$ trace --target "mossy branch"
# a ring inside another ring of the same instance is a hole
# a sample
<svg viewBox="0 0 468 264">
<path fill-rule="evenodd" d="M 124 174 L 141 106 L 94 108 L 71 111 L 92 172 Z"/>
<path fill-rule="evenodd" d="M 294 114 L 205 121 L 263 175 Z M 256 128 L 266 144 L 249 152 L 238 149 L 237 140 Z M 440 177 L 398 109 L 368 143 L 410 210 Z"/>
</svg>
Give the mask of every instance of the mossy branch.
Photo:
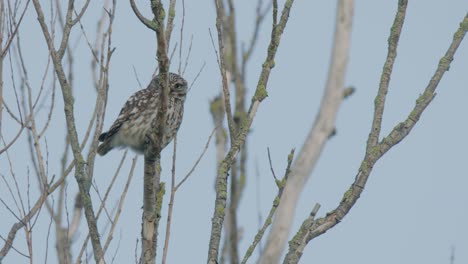
<svg viewBox="0 0 468 264">
<path fill-rule="evenodd" d="M 441 59 L 436 70 L 424 91 L 418 98 L 414 107 L 405 120 L 397 124 L 388 135 L 379 142 L 374 145 L 373 140 L 368 140 L 365 156 L 361 164 L 355 179 L 351 186 L 344 194 L 342 199 L 337 207 L 333 210 L 327 213 L 326 216 L 313 221 L 310 229 L 303 238 L 306 243 L 315 238 L 321 235 L 339 223 L 347 214 L 355 204 L 363 191 L 373 167 L 380 158 L 389 150 L 404 139 L 411 131 L 426 108 L 435 96 L 435 90 L 444 74 L 449 68 L 451 62 L 460 44 L 464 38 L 468 29 L 468 14 L 466 14 L 454 36 L 452 42 L 445 54 Z M 404 10 L 400 6 L 406 6 L 406 1 L 400 1 L 397 16 L 404 16 Z M 402 23 L 403 18 L 395 19 L 395 23 Z M 392 34 L 395 34 L 394 30 L 399 27 L 392 26 Z M 374 136 L 372 129 L 369 135 L 369 139 Z M 385 102 L 384 98 L 379 98 L 379 102 Z"/>
<path fill-rule="evenodd" d="M 215 208 L 213 214 L 208 256 L 208 263 L 211 264 L 217 263 L 219 250 L 219 246 L 221 237 L 221 233 L 224 220 L 227 196 L 227 182 L 228 172 L 241 146 L 245 141 L 246 137 L 254 118 L 260 103 L 259 98 L 254 96 L 246 117 L 239 129 L 234 141 L 224 159 L 221 163 L 218 169 L 216 181 L 216 193 Z M 288 0 L 284 5 L 280 21 L 277 25 L 273 25 L 271 37 L 269 46 L 267 56 L 263 65 L 261 74 L 258 82 L 257 87 L 267 87 L 268 80 L 271 70 L 273 67 L 273 63 L 280 41 L 282 34 L 287 23 L 290 11 L 294 0 Z"/>
<path fill-rule="evenodd" d="M 104 257 L 101 244 L 95 216 L 89 192 L 90 186 L 90 180 L 86 172 L 86 164 L 82 155 L 77 133 L 74 114 L 74 100 L 70 83 L 67 79 L 62 63 L 63 55 L 68 45 L 69 36 L 73 25 L 71 17 L 73 12 L 73 1 L 69 1 L 67 12 L 67 20 L 64 27 L 60 48 L 57 51 L 54 46 L 54 42 L 47 26 L 41 6 L 38 0 L 33 0 L 33 4 L 35 8 L 40 26 L 44 35 L 54 67 L 62 92 L 64 104 L 64 109 L 67 128 L 67 135 L 70 141 L 75 163 L 75 177 L 78 184 L 88 226 L 94 253 L 95 263 L 104 263 Z"/>
<path fill-rule="evenodd" d="M 399 0 L 398 7 L 388 40 L 388 51 L 386 60 L 384 64 L 381 76 L 378 92 L 376 97 L 374 101 L 375 107 L 374 115 L 370 134 L 368 138 L 367 147 L 368 149 L 373 147 L 378 143 L 381 127 L 382 121 L 382 117 L 384 109 L 385 101 L 388 90 L 393 67 L 397 54 L 397 47 L 405 17 L 406 14 L 407 0 Z"/>
<path fill-rule="evenodd" d="M 278 187 L 278 192 L 275 198 L 274 198 L 272 206 L 268 215 L 263 224 L 261 229 L 257 233 L 254 238 L 254 240 L 247 250 L 243 258 L 241 263 L 243 264 L 247 263 L 247 261 L 252 254 L 255 249 L 257 245 L 261 240 L 266 230 L 271 223 L 277 209 L 279 205 L 284 188 L 290 174 L 290 170 L 294 155 L 295 150 L 293 148 L 287 158 L 287 166 L 282 180 L 277 180 L 275 176 L 275 181 Z M 271 164 L 271 158 L 270 161 L 270 166 Z"/>
</svg>

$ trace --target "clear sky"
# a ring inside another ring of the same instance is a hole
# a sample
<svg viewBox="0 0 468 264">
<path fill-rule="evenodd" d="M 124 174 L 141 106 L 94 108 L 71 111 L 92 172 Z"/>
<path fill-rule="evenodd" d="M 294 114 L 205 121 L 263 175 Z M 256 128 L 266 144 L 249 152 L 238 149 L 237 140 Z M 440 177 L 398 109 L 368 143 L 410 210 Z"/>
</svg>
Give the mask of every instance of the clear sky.
<svg viewBox="0 0 468 264">
<path fill-rule="evenodd" d="M 448 264 L 452 246 L 455 250 L 455 263 L 468 263 L 468 154 L 468 124 L 466 120 L 468 91 L 468 44 L 466 39 L 460 47 L 450 68 L 440 83 L 435 98 L 409 136 L 385 155 L 374 167 L 367 185 L 357 204 L 339 225 L 308 244 L 300 263 L 379 263 L 384 264 L 405 263 Z M 239 223 L 241 231 L 240 255 L 244 253 L 257 230 L 259 212 L 265 218 L 277 191 L 269 169 L 266 148 L 270 148 L 276 172 L 284 171 L 287 155 L 291 148 L 300 148 L 316 115 L 326 78 L 332 39 L 336 1 L 316 1 L 296 0 L 277 55 L 268 88 L 269 97 L 261 104 L 248 139 L 249 155 L 247 185 L 240 204 Z M 352 182 L 363 157 L 373 112 L 373 103 L 387 50 L 387 39 L 398 1 L 367 1 L 355 2 L 351 50 L 346 83 L 357 88 L 356 93 L 342 104 L 336 124 L 337 135 L 328 142 L 318 164 L 305 188 L 298 205 L 292 230 L 296 230 L 317 201 L 322 205 L 319 216 L 336 207 L 344 192 Z M 440 58 L 444 54 L 459 23 L 468 10 L 468 3 L 463 0 L 415 0 L 409 2 L 384 114 L 382 135 L 386 135 L 395 125 L 406 117 L 430 79 Z M 215 33 L 215 13 L 213 1 L 193 1 L 187 0 L 183 49 L 186 54 L 189 40 L 193 34 L 193 48 L 185 78 L 191 83 L 204 62 L 206 67 L 187 97 L 184 119 L 178 138 L 177 177 L 182 178 L 197 158 L 214 126 L 209 111 L 209 101 L 219 93 L 221 84 L 219 72 L 208 29 Z M 176 194 L 168 263 L 206 263 L 212 212 L 214 208 L 215 151 L 213 143 L 195 172 Z M 108 129 L 129 96 L 139 89 L 133 66 L 145 87 L 156 65 L 154 35 L 136 19 L 127 1 L 117 1 L 117 12 L 113 30 L 112 44 L 116 49 L 111 63 L 109 96 L 105 125 Z M 140 237 L 141 220 L 143 163 L 140 157 L 110 252 L 118 250 L 115 263 L 133 263 L 136 240 Z M 94 95 L 90 70 L 91 55 L 78 27 L 72 31 L 72 46 L 76 55 L 74 90 L 79 137 L 83 136 L 94 103 L 89 101 Z M 28 66 L 31 84 L 38 89 L 48 54 L 31 5 L 20 30 L 24 55 Z M 59 174 L 65 127 L 60 92 L 51 127 L 46 135 L 49 153 L 49 175 Z M 271 20 L 269 15 L 259 35 L 260 39 L 248 68 L 249 94 L 255 85 L 265 56 L 271 28 Z M 238 15 L 237 24 L 239 41 L 248 41 L 253 27 L 256 1 L 235 1 Z M 96 185 L 103 192 L 114 172 L 123 151 L 114 151 L 104 157 L 97 157 L 95 172 Z M 26 136 L 14 147 L 10 153 L 19 183 L 26 186 L 28 169 L 24 160 L 30 165 Z M 46 211 L 42 210 L 34 235 L 35 248 L 34 262 L 44 262 L 45 240 L 49 218 Z M 102 1 L 92 1 L 89 10 L 82 19 L 89 37 L 94 39 L 97 19 L 102 10 Z M 0 234 L 5 237 L 15 219 L 4 206 L 0 206 Z M 108 204 L 109 211 L 114 207 L 130 166 L 128 159 L 118 180 L 114 195 Z M 172 143 L 163 153 L 163 181 L 169 182 Z M 161 257 L 168 197 L 166 195 L 160 228 L 158 262 Z M 77 184 L 72 178 L 68 184 L 67 204 L 72 209 Z M 7 139 L 15 135 L 17 127 L 11 122 L 4 124 L 2 130 Z M 86 234 L 84 220 L 73 250 L 75 257 Z M 4 263 L 27 263 L 26 259 L 11 251 Z M 180 13 L 178 9 L 172 44 L 179 40 Z M 9 175 L 8 162 L 3 154 L 0 158 L 0 173 Z M 6 100 L 14 100 L 10 81 L 5 79 Z M 49 246 L 49 263 L 56 263 L 55 249 L 52 241 Z M 1 197 L 8 203 L 12 203 L 2 182 L 0 186 Z M 149 15 L 148 1 L 137 1 L 144 14 Z M 23 238 L 14 241 L 17 248 L 27 252 Z M 32 201 L 38 195 L 33 183 L 31 190 Z M 178 59 L 177 54 L 171 71 L 177 71 Z M 93 193 L 95 208 L 100 199 Z M 105 224 L 103 217 L 99 222 L 102 229 Z M 49 1 L 42 1 L 46 11 Z M 9 76 L 9 68 L 3 76 Z M 255 262 L 257 254 L 250 261 Z"/>
</svg>

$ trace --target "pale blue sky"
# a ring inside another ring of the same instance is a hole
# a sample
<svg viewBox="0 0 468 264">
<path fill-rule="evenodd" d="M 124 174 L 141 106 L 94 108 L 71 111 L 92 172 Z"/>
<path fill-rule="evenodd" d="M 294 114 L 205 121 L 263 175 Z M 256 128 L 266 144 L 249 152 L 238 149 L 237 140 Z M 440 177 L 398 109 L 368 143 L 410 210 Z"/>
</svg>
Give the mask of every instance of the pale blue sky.
<svg viewBox="0 0 468 264">
<path fill-rule="evenodd" d="M 451 247 L 455 247 L 456 263 L 468 263 L 468 191 L 468 154 L 468 125 L 466 121 L 468 90 L 468 45 L 465 40 L 460 47 L 450 68 L 437 88 L 437 95 L 409 136 L 384 156 L 376 165 L 360 200 L 340 224 L 308 245 L 300 263 L 361 263 L 368 264 L 421 263 L 432 264 L 449 263 Z M 244 254 L 257 229 L 258 195 L 262 217 L 268 213 L 276 188 L 269 170 L 266 148 L 270 147 L 276 173 L 283 172 L 290 148 L 300 148 L 316 114 L 326 79 L 333 29 L 336 1 L 312 1 L 296 0 L 275 61 L 268 88 L 269 97 L 261 104 L 248 140 L 249 158 L 246 190 L 240 205 L 239 224 L 242 229 L 240 253 Z M 296 230 L 316 202 L 322 205 L 319 216 L 334 208 L 353 179 L 363 157 L 373 111 L 373 103 L 387 49 L 386 42 L 398 1 L 356 1 L 351 51 L 346 83 L 356 87 L 356 93 L 342 104 L 336 124 L 337 135 L 328 142 L 317 166 L 306 186 L 299 202 L 292 231 Z M 416 0 L 409 3 L 384 114 L 382 135 L 386 135 L 396 123 L 406 117 L 430 79 L 440 58 L 444 54 L 459 23 L 468 10 L 468 4 L 462 0 Z M 186 53 L 190 35 L 194 36 L 191 59 L 185 78 L 191 82 L 205 61 L 206 67 L 188 96 L 183 123 L 178 136 L 177 177 L 183 177 L 200 153 L 213 126 L 207 102 L 220 92 L 220 76 L 208 30 L 215 32 L 215 15 L 213 1 L 188 1 L 186 7 L 184 44 Z M 205 263 L 214 201 L 215 151 L 212 144 L 196 171 L 176 195 L 168 263 Z M 112 44 L 116 49 L 111 64 L 109 97 L 105 128 L 110 126 L 126 99 L 139 88 L 132 67 L 136 69 L 144 86 L 148 83 L 156 64 L 154 35 L 135 18 L 127 1 L 118 1 Z M 140 158 L 110 251 L 114 251 L 121 240 L 115 263 L 133 263 L 136 239 L 140 237 L 142 194 L 142 162 Z M 72 41 L 76 56 L 75 88 L 77 124 L 82 138 L 94 102 L 89 102 L 90 92 L 94 98 L 89 67 L 91 58 L 88 48 L 78 29 L 72 31 Z M 33 87 L 39 87 L 47 53 L 32 5 L 21 28 L 22 45 Z M 48 141 L 50 176 L 59 173 L 65 128 L 61 100 L 58 96 L 54 119 L 46 136 Z M 265 56 L 270 30 L 269 15 L 248 69 L 248 84 L 250 89 L 255 85 Z M 239 41 L 248 41 L 251 34 L 256 1 L 236 1 Z M 114 150 L 109 155 L 97 158 L 95 172 L 96 184 L 104 191 L 123 152 Z M 43 209 L 34 232 L 34 262 L 44 263 L 44 245 L 49 217 Z M 13 147 L 10 152 L 20 184 L 26 185 L 27 169 L 24 165 L 24 157 L 28 157 L 25 136 L 21 143 Z M 89 12 L 82 18 L 89 37 L 94 38 L 96 21 L 102 9 L 102 1 L 92 1 Z M 1 236 L 6 235 L 15 218 L 1 205 Z M 163 180 L 169 182 L 171 144 L 163 153 Z M 130 163 L 128 159 L 117 182 L 116 192 L 122 189 Z M 72 209 L 76 183 L 72 178 L 68 185 L 68 205 Z M 4 263 L 27 263 L 26 259 L 11 251 Z M 2 127 L 5 138 L 11 138 L 17 129 L 11 121 Z M 75 257 L 85 235 L 84 222 L 73 249 Z M 160 234 L 164 234 L 168 197 L 166 195 L 160 229 Z M 0 158 L 0 173 L 8 175 L 9 171 L 4 154 Z M 49 246 L 49 263 L 57 263 L 53 241 Z M 172 44 L 179 40 L 180 16 L 177 17 Z M 11 80 L 5 80 L 6 97 L 12 100 Z M 145 14 L 149 15 L 147 1 L 137 1 Z M 14 245 L 26 252 L 24 240 L 19 238 Z M 163 235 L 159 236 L 158 262 L 162 254 Z M 112 208 L 117 198 L 115 192 L 107 207 Z M 33 183 L 31 197 L 38 193 Z M 177 55 L 172 70 L 177 71 Z M 0 193 L 7 193 L 2 182 Z M 93 194 L 96 208 L 99 199 Z M 46 9 L 49 1 L 41 1 Z M 259 170 L 258 179 L 255 172 L 257 165 Z M 2 195 L 10 203 L 9 196 Z M 255 262 L 257 254 L 250 261 Z"/>
</svg>

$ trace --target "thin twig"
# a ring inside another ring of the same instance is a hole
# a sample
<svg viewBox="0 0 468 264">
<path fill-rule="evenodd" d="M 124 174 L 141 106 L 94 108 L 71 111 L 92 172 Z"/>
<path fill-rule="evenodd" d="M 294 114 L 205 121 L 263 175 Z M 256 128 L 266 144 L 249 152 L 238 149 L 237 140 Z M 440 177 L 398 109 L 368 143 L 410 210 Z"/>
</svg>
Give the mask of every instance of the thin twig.
<svg viewBox="0 0 468 264">
<path fill-rule="evenodd" d="M 331 59 L 328 71 L 327 81 L 324 90 L 320 105 L 318 114 L 313 121 L 313 125 L 294 162 L 290 179 L 285 188 L 279 208 L 269 233 L 264 252 L 261 257 L 260 264 L 278 263 L 280 259 L 289 237 L 289 230 L 295 214 L 294 213 L 298 198 L 305 184 L 317 162 L 328 139 L 335 126 L 334 125 L 339 108 L 343 100 L 343 88 L 345 85 L 345 77 L 351 41 L 351 29 L 353 14 L 353 0 L 340 0 L 336 9 L 335 28 Z"/>
<path fill-rule="evenodd" d="M 342 199 L 337 207 L 326 214 L 326 216 L 315 220 L 312 226 L 312 230 L 306 236 L 306 243 L 312 239 L 321 235 L 341 221 L 356 203 L 364 189 L 369 176 L 375 164 L 386 152 L 404 139 L 410 132 L 418 121 L 420 117 L 435 95 L 435 90 L 444 74 L 448 70 L 454 55 L 465 36 L 468 29 L 468 14 L 467 12 L 458 29 L 454 34 L 452 42 L 444 55 L 441 59 L 435 72 L 425 90 L 418 98 L 414 107 L 405 120 L 395 126 L 389 134 L 373 147 L 369 147 L 369 144 L 374 144 L 373 140 L 369 140 L 364 159 L 358 171 L 354 182 L 344 194 Z M 398 9 L 392 29 L 389 45 L 397 45 L 398 38 L 391 38 L 400 33 L 394 31 L 402 27 L 397 23 L 403 23 L 407 2 L 406 0 L 400 0 Z M 369 139 L 376 136 L 372 131 L 369 135 Z M 384 102 L 384 98 L 375 98 L 380 102 Z M 384 74 L 389 69 L 384 69 Z M 386 95 L 378 93 L 382 96 Z M 375 109 L 380 109 L 380 106 Z M 376 118 L 381 120 L 381 117 Z"/>
<path fill-rule="evenodd" d="M 272 175 L 274 178 L 276 183 L 278 180 L 274 171 L 271 159 L 270 150 L 268 146 L 267 151 L 268 157 L 271 173 L 272 171 Z"/>
<path fill-rule="evenodd" d="M 104 210 L 105 204 L 109 196 L 110 192 L 111 191 L 118 176 L 126 158 L 128 151 L 127 149 L 123 154 L 121 159 L 113 176 L 107 188 L 98 210 L 96 214 L 96 219 L 99 219 L 101 212 Z M 81 249 L 76 259 L 75 263 L 81 263 L 81 260 L 82 256 L 85 252 L 87 244 L 89 240 L 89 233 L 83 242 Z"/>
<path fill-rule="evenodd" d="M 202 67 L 201 65 L 200 69 L 190 85 L 188 89 L 188 91 L 190 91 L 192 87 L 195 83 L 201 74 L 204 69 L 206 65 L 206 62 L 203 62 Z"/>
<path fill-rule="evenodd" d="M 250 245 L 245 254 L 243 258 L 241 263 L 244 264 L 246 263 L 248 259 L 254 251 L 256 246 L 261 240 L 266 230 L 271 223 L 279 204 L 283 191 L 288 179 L 290 174 L 290 170 L 294 155 L 295 150 L 293 148 L 287 158 L 287 166 L 282 181 L 277 180 L 275 175 L 275 182 L 278 188 L 278 192 L 275 198 L 271 209 L 261 228 L 257 233 L 254 238 L 252 245 Z M 271 168 L 271 162 L 270 165 Z"/>
<path fill-rule="evenodd" d="M 231 107 L 230 100 L 230 94 L 227 80 L 225 60 L 224 55 L 225 53 L 224 48 L 223 31 L 221 27 L 222 13 L 219 2 L 221 0 L 215 0 L 216 6 L 217 17 L 216 18 L 216 25 L 218 37 L 218 41 L 219 55 L 217 55 L 217 61 L 219 59 L 219 65 L 222 81 L 222 88 L 224 100 L 226 116 L 227 121 L 230 134 L 231 144 L 232 145 L 234 140 L 235 134 L 235 129 Z M 211 31 L 210 36 L 211 38 Z"/>
<path fill-rule="evenodd" d="M 183 38 L 185 22 L 185 0 L 182 0 L 182 20 L 180 32 L 180 36 L 179 55 L 179 61 L 178 70 L 178 74 L 182 76 L 182 67 L 181 69 L 182 61 L 182 56 Z M 185 62 L 188 63 L 188 62 L 189 61 Z"/>
<path fill-rule="evenodd" d="M 185 64 L 182 72 L 182 76 L 184 75 L 188 65 L 190 56 L 191 55 L 193 40 L 193 35 L 191 35 L 191 37 L 189 47 L 186 58 L 185 59 Z"/>
<path fill-rule="evenodd" d="M 213 136 L 218 127 L 215 127 L 209 136 L 204 148 L 202 151 L 202 152 L 192 167 L 182 180 L 174 187 L 175 191 L 177 191 L 181 186 L 190 176 L 194 171 L 203 157 L 207 150 Z"/>
<path fill-rule="evenodd" d="M 100 263 L 104 261 L 103 253 L 96 221 L 89 193 L 89 188 L 90 184 L 86 174 L 85 163 L 79 143 L 75 121 L 74 110 L 74 100 L 71 87 L 61 63 L 63 58 L 64 52 L 67 46 L 72 24 L 67 22 L 63 31 L 60 47 L 57 52 L 54 46 L 54 42 L 51 36 L 47 25 L 45 21 L 41 5 L 38 0 L 33 0 L 33 2 L 42 31 L 52 59 L 57 76 L 59 82 L 62 90 L 62 95 L 64 103 L 65 116 L 67 128 L 67 133 L 70 140 L 75 162 L 75 176 L 81 194 L 86 217 L 91 237 L 94 253 L 96 263 Z M 73 1 L 70 1 L 67 10 L 66 21 L 71 21 L 71 17 L 73 12 Z"/>
<path fill-rule="evenodd" d="M 170 40 L 173 27 L 173 23 L 176 12 L 175 13 L 175 8 L 176 0 L 170 0 L 169 4 L 168 13 L 169 14 L 168 16 L 166 28 L 166 36 L 167 46 L 171 45 L 170 44 Z"/>
<path fill-rule="evenodd" d="M 262 70 L 258 81 L 256 90 L 251 102 L 248 112 L 242 126 L 240 126 L 235 140 L 225 157 L 219 166 L 216 181 L 216 197 L 213 215 L 208 255 L 208 264 L 212 264 L 217 263 L 222 228 L 224 220 L 226 204 L 227 182 L 228 172 L 241 146 L 245 141 L 248 131 L 250 128 L 260 103 L 267 97 L 267 93 L 266 89 L 270 73 L 274 65 L 274 60 L 280 41 L 282 35 L 288 21 L 290 10 L 295 0 L 290 0 L 285 3 L 279 24 L 273 27 L 266 59 L 262 65 Z"/>
<path fill-rule="evenodd" d="M 132 161 L 132 163 L 128 177 L 123 190 L 120 197 L 117 209 L 114 216 L 110 230 L 106 241 L 103 249 L 104 253 L 106 252 L 111 241 L 112 240 L 114 231 L 122 211 L 123 204 L 125 200 L 128 189 L 132 180 L 137 159 L 137 156 L 135 156 Z"/>
</svg>

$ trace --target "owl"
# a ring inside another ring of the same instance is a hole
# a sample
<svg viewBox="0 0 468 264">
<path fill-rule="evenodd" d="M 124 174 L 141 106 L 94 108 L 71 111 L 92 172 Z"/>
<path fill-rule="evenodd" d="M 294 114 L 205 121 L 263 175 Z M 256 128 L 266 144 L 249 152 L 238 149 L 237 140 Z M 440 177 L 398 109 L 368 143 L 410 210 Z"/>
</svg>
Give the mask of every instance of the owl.
<svg viewBox="0 0 468 264">
<path fill-rule="evenodd" d="M 131 149 L 140 154 L 144 152 L 145 148 L 146 135 L 150 131 L 152 127 L 156 127 L 156 118 L 160 105 L 160 94 L 162 90 L 161 76 L 157 74 L 151 81 L 147 88 L 137 92 L 130 97 L 122 108 L 118 117 L 108 131 L 101 134 L 98 140 L 102 142 L 98 147 L 97 153 L 102 156 L 106 154 L 114 148 L 130 147 Z M 173 139 L 179 128 L 182 120 L 185 100 L 188 88 L 187 83 L 182 77 L 174 73 L 168 73 L 167 77 L 169 82 L 169 87 L 168 106 L 164 120 L 166 120 L 164 127 L 161 150 Z"/>
</svg>

